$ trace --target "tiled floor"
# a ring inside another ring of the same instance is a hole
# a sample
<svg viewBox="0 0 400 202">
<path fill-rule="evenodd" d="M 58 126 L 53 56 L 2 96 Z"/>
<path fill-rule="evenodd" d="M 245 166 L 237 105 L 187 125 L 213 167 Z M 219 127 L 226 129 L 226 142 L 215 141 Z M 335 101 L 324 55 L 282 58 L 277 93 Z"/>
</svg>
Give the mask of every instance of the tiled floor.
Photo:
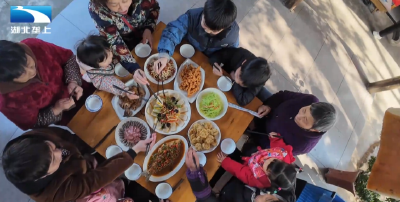
<svg viewBox="0 0 400 202">
<path fill-rule="evenodd" d="M 240 44 L 254 53 L 269 60 L 273 69 L 273 75 L 266 85 L 272 91 L 284 90 L 299 91 L 316 95 L 321 101 L 330 102 L 336 105 L 339 112 L 339 120 L 336 126 L 325 135 L 310 154 L 298 156 L 298 161 L 305 171 L 300 177 L 320 186 L 337 192 L 348 201 L 354 200 L 351 194 L 331 185 L 324 183 L 318 173 L 318 167 L 331 167 L 346 170 L 354 170 L 357 162 L 370 145 L 379 139 L 383 114 L 387 107 L 400 107 L 400 90 L 394 90 L 370 95 L 366 90 L 359 72 L 364 72 L 369 82 L 400 75 L 400 58 L 398 54 L 400 48 L 390 46 L 387 38 L 378 41 L 372 38 L 369 30 L 386 28 L 390 23 L 386 15 L 377 13 L 372 14 L 362 5 L 361 0 L 304 0 L 292 14 L 277 0 L 233 0 L 238 6 L 238 22 L 240 26 Z M 73 50 L 76 42 L 88 34 L 97 32 L 87 10 L 88 0 L 70 0 L 57 1 L 53 0 L 0 0 L 0 39 L 17 40 L 34 36 L 9 34 L 9 5 L 41 4 L 40 5 L 53 5 L 53 23 L 49 25 L 53 34 L 37 36 L 42 39 Z M 176 18 L 190 8 L 202 7 L 206 0 L 169 1 L 159 0 L 161 8 L 160 20 L 167 23 Z M 9 140 L 20 135 L 22 131 L 0 114 L 0 152 Z M 4 179 L 4 175 L 0 174 L 0 201 L 29 201 L 29 198 L 20 193 Z"/>
</svg>

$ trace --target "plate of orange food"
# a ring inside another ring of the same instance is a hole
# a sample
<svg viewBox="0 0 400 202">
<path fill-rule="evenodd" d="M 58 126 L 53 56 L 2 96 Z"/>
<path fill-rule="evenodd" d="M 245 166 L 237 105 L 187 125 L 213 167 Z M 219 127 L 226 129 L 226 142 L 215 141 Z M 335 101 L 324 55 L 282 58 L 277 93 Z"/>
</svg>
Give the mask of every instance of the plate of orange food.
<svg viewBox="0 0 400 202">
<path fill-rule="evenodd" d="M 199 93 L 202 89 L 204 85 L 205 77 L 205 71 L 197 64 L 191 60 L 187 58 L 181 65 L 177 73 L 177 78 L 175 79 L 174 86 L 174 90 L 181 92 L 187 98 L 190 103 L 193 103 L 196 99 Z"/>
</svg>

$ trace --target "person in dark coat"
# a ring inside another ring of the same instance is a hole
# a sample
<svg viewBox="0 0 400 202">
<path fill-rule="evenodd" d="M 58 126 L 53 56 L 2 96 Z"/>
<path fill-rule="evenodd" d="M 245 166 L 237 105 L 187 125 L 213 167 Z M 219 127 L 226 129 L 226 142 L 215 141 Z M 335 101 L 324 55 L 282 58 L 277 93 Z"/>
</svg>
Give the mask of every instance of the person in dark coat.
<svg viewBox="0 0 400 202">
<path fill-rule="evenodd" d="M 259 94 L 269 94 L 265 96 L 268 97 L 271 95 L 264 87 L 265 84 L 270 77 L 271 73 L 270 67 L 266 59 L 256 56 L 246 49 L 242 48 L 225 48 L 227 49 L 222 49 L 214 53 L 209 59 L 210 64 L 213 66 L 213 73 L 219 76 L 222 76 L 222 69 L 229 73 L 231 78 L 235 81 L 232 87 L 232 91 L 235 97 L 238 104 L 242 106 L 249 104 L 255 97 L 266 97 Z"/>
<path fill-rule="evenodd" d="M 282 136 L 285 143 L 293 147 L 293 155 L 298 155 L 307 153 L 311 151 L 326 132 L 335 125 L 337 118 L 337 112 L 332 104 L 324 102 L 319 102 L 318 98 L 314 95 L 288 91 L 281 91 L 269 97 L 258 110 L 258 112 L 264 118 L 254 118 L 255 127 L 255 131 L 267 134 L 274 132 L 278 133 Z M 263 148 L 269 148 L 270 144 L 268 136 L 252 135 L 253 140 L 250 141 Z"/>
</svg>

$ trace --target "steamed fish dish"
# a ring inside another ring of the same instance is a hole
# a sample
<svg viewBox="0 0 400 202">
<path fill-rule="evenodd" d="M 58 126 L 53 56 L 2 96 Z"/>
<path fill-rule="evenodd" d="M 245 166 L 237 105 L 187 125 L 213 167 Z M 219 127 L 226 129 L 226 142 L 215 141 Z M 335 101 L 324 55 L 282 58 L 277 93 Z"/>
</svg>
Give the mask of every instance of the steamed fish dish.
<svg viewBox="0 0 400 202">
<path fill-rule="evenodd" d="M 182 140 L 176 139 L 172 140 L 166 142 L 162 144 L 152 153 L 147 166 L 148 170 L 143 172 L 143 176 L 144 175 L 148 181 L 151 176 L 162 176 L 167 174 L 173 170 L 179 163 L 179 161 L 183 158 L 184 148 L 184 144 Z"/>
<path fill-rule="evenodd" d="M 185 102 L 184 98 L 181 98 L 179 94 L 173 93 L 165 92 L 165 94 L 161 92 L 157 95 L 161 102 L 156 99 L 151 100 L 149 106 L 146 111 L 154 119 L 154 123 L 157 123 L 156 129 L 165 133 L 175 132 L 179 126 L 182 126 L 189 118 L 187 114 L 188 112 L 188 106 L 185 106 Z"/>
<path fill-rule="evenodd" d="M 142 102 L 142 99 L 145 95 L 145 90 L 141 87 L 138 84 L 138 88 L 137 86 L 128 87 L 130 88 L 128 90 L 135 93 L 135 95 L 139 95 L 139 99 L 131 100 L 126 96 L 119 96 L 119 104 L 122 109 L 124 109 L 124 117 L 131 117 L 133 112 L 131 111 L 136 109 L 141 106 Z"/>
<path fill-rule="evenodd" d="M 201 99 L 199 106 L 200 106 L 200 112 L 204 115 L 209 118 L 214 118 L 220 115 L 223 110 L 223 103 L 219 95 L 215 93 L 211 92 L 212 93 L 208 93 L 202 96 Z"/>
</svg>

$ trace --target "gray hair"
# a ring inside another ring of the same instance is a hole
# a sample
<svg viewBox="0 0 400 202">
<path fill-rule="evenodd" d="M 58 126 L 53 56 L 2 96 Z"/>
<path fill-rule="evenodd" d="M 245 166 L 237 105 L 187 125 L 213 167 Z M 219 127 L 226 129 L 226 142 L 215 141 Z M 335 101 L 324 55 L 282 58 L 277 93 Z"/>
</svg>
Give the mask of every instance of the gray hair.
<svg viewBox="0 0 400 202">
<path fill-rule="evenodd" d="M 311 104 L 311 106 L 310 111 L 315 121 L 312 127 L 312 129 L 319 130 L 317 131 L 325 132 L 327 131 L 335 125 L 337 120 L 337 114 L 336 110 L 332 104 L 324 102 L 319 102 Z"/>
</svg>

